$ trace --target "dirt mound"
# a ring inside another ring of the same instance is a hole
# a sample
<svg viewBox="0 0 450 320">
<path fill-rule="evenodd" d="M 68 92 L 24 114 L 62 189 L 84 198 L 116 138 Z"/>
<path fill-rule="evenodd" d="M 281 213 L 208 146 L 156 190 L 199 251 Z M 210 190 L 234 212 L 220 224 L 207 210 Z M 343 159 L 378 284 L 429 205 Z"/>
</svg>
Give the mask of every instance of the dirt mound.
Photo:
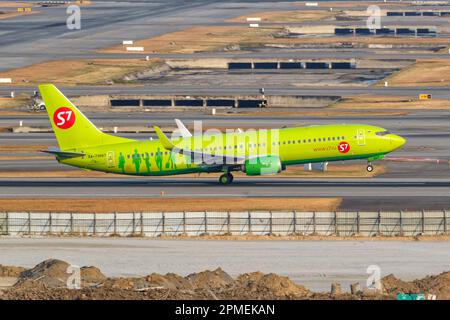
<svg viewBox="0 0 450 320">
<path fill-rule="evenodd" d="M 150 284 L 151 287 L 160 287 L 168 289 L 180 290 L 190 290 L 194 289 L 193 284 L 187 279 L 183 277 L 173 273 L 169 273 L 164 276 L 160 274 L 156 273 L 152 273 L 146 277 L 146 281 Z"/>
<path fill-rule="evenodd" d="M 400 292 L 401 293 L 412 293 L 431 294 L 436 295 L 436 299 L 450 299 L 450 272 L 444 272 L 438 275 L 428 276 L 422 279 L 418 279 L 413 281 L 408 282 L 398 279 L 392 274 L 382 278 L 382 282 L 383 288 L 387 294 L 393 296 Z"/>
<path fill-rule="evenodd" d="M 436 295 L 437 299 L 443 299 L 447 300 L 450 299 L 450 272 L 444 272 L 440 274 L 433 276 L 428 276 L 422 279 L 416 280 L 415 279 L 414 284 L 420 288 L 422 293 L 427 293 Z"/>
<path fill-rule="evenodd" d="M 294 282 L 287 277 L 277 275 L 272 273 L 268 274 L 264 274 L 260 272 L 255 272 L 253 273 L 248 273 L 240 275 L 237 279 L 236 282 L 242 289 L 250 293 L 275 298 L 295 298 L 306 297 L 310 295 L 310 291 L 303 286 L 295 284 Z"/>
<path fill-rule="evenodd" d="M 363 299 L 395 299 L 398 292 L 409 293 L 424 293 L 435 294 L 438 299 L 450 299 L 450 272 L 445 272 L 435 276 L 430 276 L 409 282 L 400 280 L 392 274 L 382 278 L 382 292 L 377 292 L 365 290 L 357 294 L 353 294 L 341 292 L 327 293 L 315 293 L 302 286 L 295 283 L 287 277 L 271 273 L 265 274 L 260 272 L 246 273 L 241 275 L 235 280 L 220 268 L 191 274 L 185 277 L 171 273 L 164 275 L 153 273 L 144 277 L 120 278 L 108 278 L 96 267 L 84 267 L 80 269 L 82 289 L 69 289 L 66 284 L 70 273 L 66 273 L 70 264 L 60 260 L 50 259 L 40 263 L 33 268 L 28 270 L 18 267 L 0 266 L 0 277 L 19 276 L 19 281 L 13 286 L 2 291 L 0 299 L 51 299 L 86 300 L 97 299 L 136 300 L 147 299 L 154 300 L 219 299 L 250 299 L 254 300 L 277 299 Z"/>
<path fill-rule="evenodd" d="M 22 272 L 26 270 L 26 269 L 22 267 L 10 266 L 5 266 L 0 264 L 0 277 L 19 277 Z"/>
<path fill-rule="evenodd" d="M 404 281 L 397 278 L 392 274 L 386 276 L 381 279 L 382 287 L 383 292 L 385 292 L 390 295 L 395 295 L 400 292 L 403 293 L 419 293 L 419 288 L 413 283 Z"/>
<path fill-rule="evenodd" d="M 60 260 L 54 259 L 48 259 L 38 264 L 33 268 L 25 271 L 20 274 L 19 280 L 16 286 L 20 286 L 27 285 L 27 283 L 42 284 L 46 286 L 51 288 L 66 287 L 67 283 L 67 280 L 70 275 L 67 271 L 70 265 L 66 262 Z"/>
<path fill-rule="evenodd" d="M 207 299 L 209 296 L 189 292 L 189 293 L 176 290 L 159 289 L 144 291 L 136 291 L 117 288 L 83 288 L 79 290 L 73 290 L 62 288 L 46 288 L 42 284 L 37 286 L 24 289 L 7 290 L 2 294 L 0 299 L 9 300 L 176 300 L 199 299 Z"/>
<path fill-rule="evenodd" d="M 82 286 L 90 286 L 99 284 L 104 282 L 107 278 L 97 267 L 91 266 L 85 266 L 80 269 L 81 280 L 82 282 Z"/>
<path fill-rule="evenodd" d="M 185 278 L 192 284 L 193 288 L 201 289 L 205 288 L 212 289 L 224 288 L 225 287 L 233 284 L 234 282 L 233 278 L 220 268 L 216 268 L 218 269 L 211 271 L 207 270 L 202 272 L 190 274 Z"/>
<path fill-rule="evenodd" d="M 73 273 L 69 270 L 70 264 L 64 261 L 55 259 L 48 259 L 38 264 L 31 269 L 25 270 L 20 273 L 19 280 L 15 286 L 30 287 L 41 284 L 49 288 L 63 288 L 67 287 L 67 280 Z M 97 285 L 104 282 L 107 278 L 98 268 L 92 266 L 80 268 L 81 286 L 88 286 Z"/>
</svg>

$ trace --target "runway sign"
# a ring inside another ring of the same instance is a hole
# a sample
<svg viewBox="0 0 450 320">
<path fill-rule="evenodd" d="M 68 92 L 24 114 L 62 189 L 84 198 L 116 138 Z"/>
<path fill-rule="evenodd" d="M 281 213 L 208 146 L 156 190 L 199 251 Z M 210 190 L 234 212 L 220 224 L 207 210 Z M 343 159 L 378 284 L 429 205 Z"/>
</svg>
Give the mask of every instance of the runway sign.
<svg viewBox="0 0 450 320">
<path fill-rule="evenodd" d="M 432 95 L 430 94 L 419 94 L 419 100 L 428 100 L 432 98 Z"/>
</svg>

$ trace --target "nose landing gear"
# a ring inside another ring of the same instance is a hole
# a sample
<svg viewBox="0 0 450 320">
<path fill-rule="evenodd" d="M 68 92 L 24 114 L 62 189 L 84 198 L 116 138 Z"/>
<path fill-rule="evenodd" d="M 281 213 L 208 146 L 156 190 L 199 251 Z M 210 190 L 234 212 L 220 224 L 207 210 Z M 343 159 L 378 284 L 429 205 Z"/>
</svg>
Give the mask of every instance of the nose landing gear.
<svg viewBox="0 0 450 320">
<path fill-rule="evenodd" d="M 219 183 L 223 185 L 227 185 L 231 183 L 232 183 L 233 179 L 233 175 L 230 173 L 224 173 L 226 174 L 222 174 L 219 178 Z"/>
</svg>

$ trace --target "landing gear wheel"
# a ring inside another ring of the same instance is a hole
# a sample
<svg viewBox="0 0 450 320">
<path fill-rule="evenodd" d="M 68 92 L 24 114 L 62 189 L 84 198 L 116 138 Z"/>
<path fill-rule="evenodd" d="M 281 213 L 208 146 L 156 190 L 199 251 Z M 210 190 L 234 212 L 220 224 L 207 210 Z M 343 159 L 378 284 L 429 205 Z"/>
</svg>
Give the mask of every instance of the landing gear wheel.
<svg viewBox="0 0 450 320">
<path fill-rule="evenodd" d="M 368 164 L 366 168 L 366 169 L 368 172 L 372 172 L 374 169 L 374 167 L 370 164 Z"/>
<path fill-rule="evenodd" d="M 223 185 L 225 185 L 230 184 L 233 180 L 233 178 L 232 174 L 228 173 L 224 174 L 222 174 L 219 178 L 219 183 Z"/>
</svg>

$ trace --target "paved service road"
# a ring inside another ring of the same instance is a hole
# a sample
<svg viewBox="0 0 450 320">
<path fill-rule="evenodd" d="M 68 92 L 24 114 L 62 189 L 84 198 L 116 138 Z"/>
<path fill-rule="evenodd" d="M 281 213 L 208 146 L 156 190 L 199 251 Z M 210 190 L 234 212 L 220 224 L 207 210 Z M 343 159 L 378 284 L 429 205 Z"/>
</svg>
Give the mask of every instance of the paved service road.
<svg viewBox="0 0 450 320">
<path fill-rule="evenodd" d="M 359 281 L 364 288 L 367 277 L 366 270 L 369 265 L 379 265 L 382 276 L 392 273 L 406 281 L 450 270 L 450 243 L 442 241 L 429 242 L 371 241 L 231 241 L 192 239 L 188 240 L 77 238 L 22 238 L 3 238 L 0 242 L 0 264 L 30 267 L 48 258 L 58 258 L 79 266 L 94 265 L 98 267 L 108 276 L 141 276 L 155 272 L 162 273 L 173 272 L 185 275 L 194 272 L 221 267 L 233 276 L 246 272 L 259 271 L 267 273 L 272 272 L 284 275 L 314 290 L 328 291 L 333 280 L 343 283 L 343 289 L 348 290 L 350 284 Z"/>
</svg>

